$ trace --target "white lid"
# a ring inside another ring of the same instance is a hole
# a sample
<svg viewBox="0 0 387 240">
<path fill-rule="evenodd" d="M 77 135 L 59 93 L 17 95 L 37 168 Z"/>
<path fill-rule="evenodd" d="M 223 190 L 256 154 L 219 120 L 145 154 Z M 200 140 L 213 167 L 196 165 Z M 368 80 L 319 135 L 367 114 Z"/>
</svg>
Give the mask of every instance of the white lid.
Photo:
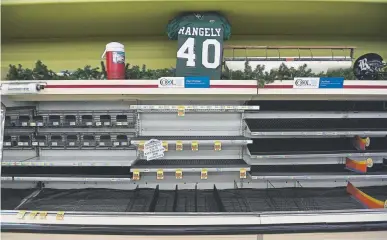
<svg viewBox="0 0 387 240">
<path fill-rule="evenodd" d="M 112 43 L 108 43 L 106 46 L 106 51 L 124 51 L 124 45 L 120 43 L 116 42 L 110 42 Z"/>
<path fill-rule="evenodd" d="M 104 57 L 107 51 L 111 51 L 124 52 L 124 45 L 120 43 L 116 42 L 113 42 L 106 44 L 106 47 L 104 52 L 101 57 L 101 58 L 105 58 Z"/>
</svg>

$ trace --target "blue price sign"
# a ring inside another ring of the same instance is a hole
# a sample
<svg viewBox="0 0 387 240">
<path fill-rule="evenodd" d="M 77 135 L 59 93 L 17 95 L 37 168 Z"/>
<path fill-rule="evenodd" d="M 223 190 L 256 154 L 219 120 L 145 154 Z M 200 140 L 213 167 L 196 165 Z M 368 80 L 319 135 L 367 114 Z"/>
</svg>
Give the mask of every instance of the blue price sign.
<svg viewBox="0 0 387 240">
<path fill-rule="evenodd" d="M 320 78 L 319 87 L 320 88 L 343 88 L 344 78 L 345 77 L 322 77 L 324 78 Z"/>
<path fill-rule="evenodd" d="M 198 77 L 192 76 L 194 77 L 185 77 L 185 88 L 210 88 L 210 78 L 208 77 Z"/>
</svg>

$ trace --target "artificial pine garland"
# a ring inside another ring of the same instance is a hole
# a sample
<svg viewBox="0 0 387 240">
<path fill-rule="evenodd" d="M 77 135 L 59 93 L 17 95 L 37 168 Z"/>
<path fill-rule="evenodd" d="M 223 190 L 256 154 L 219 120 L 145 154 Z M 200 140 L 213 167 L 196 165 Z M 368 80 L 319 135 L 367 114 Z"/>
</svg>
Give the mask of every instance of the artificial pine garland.
<svg viewBox="0 0 387 240">
<path fill-rule="evenodd" d="M 340 69 L 326 72 L 322 72 L 318 74 L 312 73 L 311 69 L 308 68 L 306 64 L 297 68 L 290 68 L 283 64 L 277 69 L 273 69 L 268 72 L 263 65 L 258 65 L 254 70 L 246 60 L 244 71 L 233 71 L 224 66 L 221 78 L 225 80 L 259 80 L 260 84 L 263 85 L 278 80 L 292 80 L 296 77 L 343 77 L 348 80 L 354 80 L 356 79 L 351 68 L 345 69 Z M 88 65 L 82 68 L 79 68 L 73 72 L 65 71 L 60 74 L 56 73 L 48 68 L 42 61 L 38 60 L 33 69 L 25 68 L 21 65 L 10 65 L 8 73 L 6 77 L 7 80 L 102 80 L 106 79 L 106 70 L 103 62 L 101 62 L 101 68 L 97 67 L 92 67 Z M 171 77 L 175 76 L 175 68 L 153 69 L 148 69 L 145 64 L 141 66 L 126 64 L 126 79 L 157 79 L 163 77 Z"/>
</svg>

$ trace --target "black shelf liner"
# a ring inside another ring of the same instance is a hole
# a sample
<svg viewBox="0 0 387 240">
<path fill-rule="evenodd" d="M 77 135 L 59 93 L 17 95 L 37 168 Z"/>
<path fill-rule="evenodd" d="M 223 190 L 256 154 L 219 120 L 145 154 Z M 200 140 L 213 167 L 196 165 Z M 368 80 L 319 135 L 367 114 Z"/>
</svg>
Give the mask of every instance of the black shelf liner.
<svg viewBox="0 0 387 240">
<path fill-rule="evenodd" d="M 34 192 L 37 189 L 14 189 L 2 188 L 1 191 L 1 209 L 11 210 L 15 208 L 20 204 L 22 200 Z"/>
<path fill-rule="evenodd" d="M 247 119 L 245 120 L 248 125 L 249 129 L 253 132 L 275 132 L 279 131 L 283 132 L 306 131 L 387 131 L 387 118 L 353 118 L 347 119 L 343 118 L 331 119 L 318 118 L 302 119 L 291 119 L 293 118 L 286 119 L 278 118 L 276 119 Z"/>
<path fill-rule="evenodd" d="M 359 175 L 359 173 L 353 172 L 345 169 L 345 164 L 324 164 L 322 165 L 269 165 L 251 166 L 251 175 L 258 175 L 262 176 L 269 175 L 276 175 L 281 174 L 285 175 L 300 174 L 308 175 L 309 174 L 332 175 Z M 387 174 L 387 166 L 380 164 L 374 164 L 372 168 L 368 168 L 365 175 L 369 174 L 370 175 Z"/>
<path fill-rule="evenodd" d="M 285 100 L 287 101 L 277 100 L 271 100 L 267 101 L 249 101 L 246 105 L 256 105 L 260 106 L 260 111 L 387 111 L 387 101 L 328 101 L 322 100 L 310 101 L 312 100 L 305 101 L 299 100 L 293 101 Z"/>
<path fill-rule="evenodd" d="M 194 189 L 186 190 L 163 190 L 143 188 L 132 190 L 99 189 L 95 188 L 83 189 L 43 189 L 38 195 L 22 205 L 19 210 L 70 211 L 117 212 L 220 212 L 223 208 L 225 212 L 251 212 L 274 211 L 300 211 L 323 210 L 363 209 L 365 207 L 346 193 L 346 187 L 332 188 L 278 188 L 270 187 L 266 189 L 237 189 L 219 190 L 215 189 L 203 190 Z M 2 210 L 11 210 L 19 204 L 22 199 L 30 194 L 33 190 L 2 189 L 2 198 L 15 199 L 14 204 L 2 204 Z M 387 199 L 387 185 L 378 187 L 365 187 L 361 190 L 381 200 Z"/>
<path fill-rule="evenodd" d="M 237 166 L 247 166 L 246 162 L 244 160 L 240 159 L 187 159 L 183 160 L 153 160 L 149 161 L 145 160 L 140 160 L 136 161 L 132 167 L 132 168 L 141 167 L 152 167 L 159 166 L 163 167 L 170 166 L 189 167 L 193 166 L 200 167 L 215 167 L 224 166 L 228 167 Z"/>
<path fill-rule="evenodd" d="M 346 153 L 378 152 L 387 152 L 387 137 L 381 138 L 372 138 L 370 146 L 368 147 L 366 151 L 359 151 L 354 148 L 352 144 L 352 138 L 300 138 L 296 139 L 294 138 L 272 139 L 254 139 L 252 144 L 247 145 L 251 154 L 254 155 L 279 155 L 312 154 L 323 154 Z"/>
</svg>

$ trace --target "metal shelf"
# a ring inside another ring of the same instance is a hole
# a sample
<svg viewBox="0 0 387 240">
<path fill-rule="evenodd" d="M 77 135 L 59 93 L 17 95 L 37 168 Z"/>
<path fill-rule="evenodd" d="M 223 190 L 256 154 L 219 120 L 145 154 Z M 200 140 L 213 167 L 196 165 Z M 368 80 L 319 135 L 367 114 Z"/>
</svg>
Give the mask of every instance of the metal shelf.
<svg viewBox="0 0 387 240">
<path fill-rule="evenodd" d="M 82 167 L 105 166 L 127 166 L 125 167 L 131 166 L 134 161 L 133 157 L 127 156 L 103 157 L 81 156 L 83 157 L 77 156 L 62 156 L 60 157 L 35 157 L 30 159 L 24 160 L 11 160 L 3 159 L 2 166 L 13 167 L 27 167 L 31 166 L 50 167 L 77 167 L 84 166 Z"/>
<path fill-rule="evenodd" d="M 387 118 L 306 118 L 276 118 L 274 119 L 266 118 L 260 119 L 244 119 L 250 131 L 252 136 L 352 136 L 356 135 L 365 136 L 387 136 Z"/>
<path fill-rule="evenodd" d="M 328 172 L 318 174 L 316 173 L 309 173 L 307 172 L 302 174 L 300 173 L 295 174 L 293 173 L 268 173 L 264 175 L 255 175 L 253 172 L 251 175 L 251 179 L 256 180 L 356 180 L 376 180 L 387 179 L 387 173 L 377 173 L 362 175 L 356 175 L 348 173 L 344 173 L 340 174 Z"/>
<path fill-rule="evenodd" d="M 357 136 L 378 137 L 385 136 L 387 135 L 387 131 L 290 131 L 284 132 L 278 131 L 275 131 L 271 132 L 251 132 L 251 136 L 257 137 L 262 136 L 284 136 L 295 137 L 299 137 L 306 136 L 304 137 L 313 136 L 326 136 L 330 137 L 339 136 Z"/>
<path fill-rule="evenodd" d="M 131 181 L 131 179 L 129 178 L 112 178 L 104 177 L 106 178 L 96 177 L 35 177 L 16 176 L 12 177 L 1 177 L 1 181 L 8 182 L 12 181 L 27 182 L 37 182 L 41 181 L 46 182 L 107 182 L 122 183 L 126 183 Z"/>
<path fill-rule="evenodd" d="M 257 180 L 349 180 L 353 179 L 364 180 L 387 179 L 387 166 L 382 164 L 378 163 L 367 169 L 367 173 L 362 174 L 354 172 L 347 170 L 345 164 L 333 164 L 311 165 L 292 165 L 288 166 L 284 165 L 273 165 L 257 166 L 253 166 L 250 173 L 252 179 Z"/>
<path fill-rule="evenodd" d="M 256 111 L 260 109 L 260 107 L 258 106 L 242 106 L 230 105 L 226 106 L 216 105 L 131 105 L 130 108 L 131 110 L 135 110 L 139 112 L 177 112 L 181 110 L 182 110 L 186 112 L 237 112 L 252 111 Z"/>
<path fill-rule="evenodd" d="M 210 172 L 238 172 L 242 169 L 246 171 L 250 171 L 249 165 L 241 159 L 232 159 L 228 160 L 226 159 L 218 160 L 214 159 L 202 160 L 190 160 L 153 160 L 152 161 L 140 160 L 133 164 L 130 171 L 133 172 L 137 171 L 140 172 L 156 172 L 161 169 L 165 172 L 175 172 L 176 170 L 180 170 L 183 172 L 201 172 L 203 168 Z"/>
<path fill-rule="evenodd" d="M 166 142 L 169 144 L 176 144 L 177 141 L 181 141 L 183 145 L 184 144 L 190 144 L 193 142 L 191 141 L 196 141 L 201 145 L 211 145 L 215 143 L 215 142 L 219 142 L 223 145 L 243 145 L 250 144 L 254 141 L 245 137 L 222 136 L 143 136 L 139 137 L 131 138 L 131 144 L 135 145 L 139 145 L 142 142 L 147 141 L 151 139 L 156 139 L 161 141 Z"/>
<path fill-rule="evenodd" d="M 382 157 L 387 156 L 387 138 L 372 138 L 370 146 L 364 151 L 359 151 L 355 149 L 350 138 L 306 138 L 292 139 L 288 138 L 276 139 L 254 139 L 253 144 L 248 145 L 248 151 L 252 158 L 315 158 L 338 157 Z"/>
<path fill-rule="evenodd" d="M 301 154 L 303 153 L 293 154 L 274 155 L 269 154 L 265 155 L 257 155 L 250 153 L 249 153 L 251 158 L 257 159 L 261 159 L 266 158 L 272 159 L 299 158 L 326 158 L 343 157 L 341 158 L 350 157 L 386 157 L 387 155 L 387 150 L 383 152 L 369 152 L 357 153 L 353 152 L 341 153 L 307 153 Z"/>
</svg>

